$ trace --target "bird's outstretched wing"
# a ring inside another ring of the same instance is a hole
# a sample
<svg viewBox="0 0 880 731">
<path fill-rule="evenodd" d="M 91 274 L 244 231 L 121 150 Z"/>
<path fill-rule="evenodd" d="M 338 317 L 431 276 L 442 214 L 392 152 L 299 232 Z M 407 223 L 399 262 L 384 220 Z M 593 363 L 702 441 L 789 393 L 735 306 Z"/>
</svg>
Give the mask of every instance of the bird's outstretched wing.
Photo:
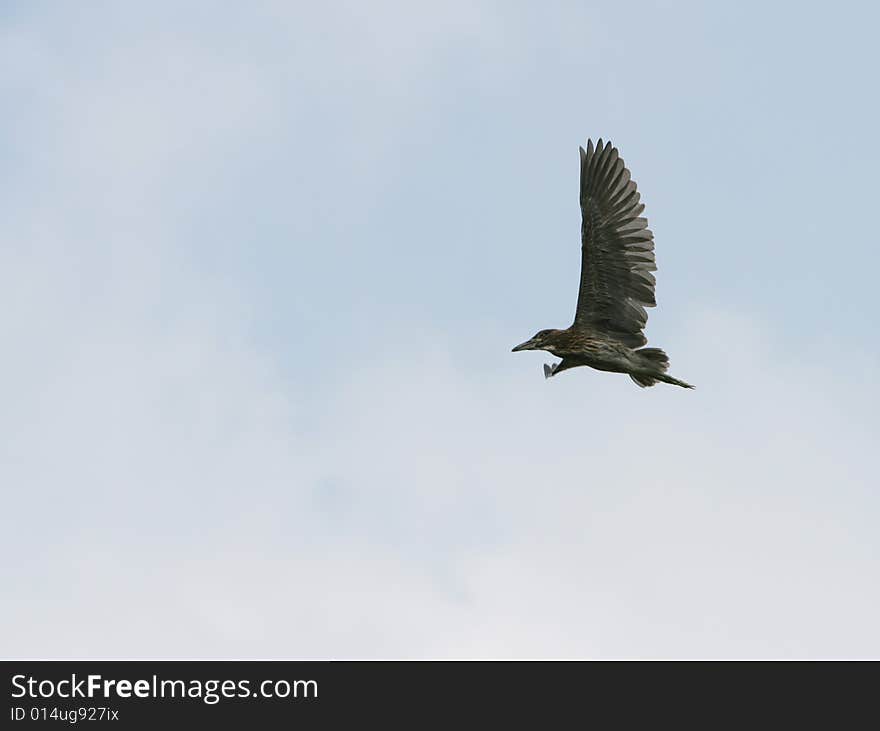
<svg viewBox="0 0 880 731">
<path fill-rule="evenodd" d="M 639 216 L 643 209 L 637 187 L 616 148 L 600 139 L 595 148 L 589 139 L 586 150 L 581 148 L 580 204 L 582 212 L 582 253 L 581 278 L 574 327 L 598 328 L 614 336 L 629 347 L 639 347 L 647 342 L 642 331 L 647 321 L 646 307 L 655 306 L 654 276 L 650 273 L 656 269 L 652 231 L 647 229 L 647 219 Z"/>
</svg>

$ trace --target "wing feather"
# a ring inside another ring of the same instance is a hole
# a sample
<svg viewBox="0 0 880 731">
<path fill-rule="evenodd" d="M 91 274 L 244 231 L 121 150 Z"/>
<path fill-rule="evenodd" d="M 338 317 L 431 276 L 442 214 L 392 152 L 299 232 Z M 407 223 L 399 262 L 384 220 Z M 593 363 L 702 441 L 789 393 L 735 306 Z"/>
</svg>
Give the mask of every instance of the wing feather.
<svg viewBox="0 0 880 731">
<path fill-rule="evenodd" d="M 615 336 L 630 347 L 638 347 L 648 342 L 642 332 L 647 320 L 646 308 L 655 306 L 655 277 L 650 273 L 656 269 L 653 237 L 646 218 L 640 215 L 644 210 L 636 184 L 618 151 L 612 144 L 599 139 L 594 148 L 592 140 L 588 140 L 586 149 L 581 148 L 580 202 L 582 213 L 582 259 L 580 287 L 574 327 L 597 328 Z"/>
</svg>

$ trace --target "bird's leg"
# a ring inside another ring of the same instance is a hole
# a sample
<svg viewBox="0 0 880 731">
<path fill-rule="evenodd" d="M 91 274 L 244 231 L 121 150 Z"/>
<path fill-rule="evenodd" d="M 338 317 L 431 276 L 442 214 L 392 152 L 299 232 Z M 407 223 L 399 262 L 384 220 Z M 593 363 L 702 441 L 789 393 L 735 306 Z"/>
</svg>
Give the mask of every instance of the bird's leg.
<svg viewBox="0 0 880 731">
<path fill-rule="evenodd" d="M 567 356 L 563 356 L 560 362 L 550 365 L 544 364 L 544 370 L 545 378 L 549 378 L 555 376 L 568 369 L 583 365 L 583 362 L 577 358 Z"/>
</svg>

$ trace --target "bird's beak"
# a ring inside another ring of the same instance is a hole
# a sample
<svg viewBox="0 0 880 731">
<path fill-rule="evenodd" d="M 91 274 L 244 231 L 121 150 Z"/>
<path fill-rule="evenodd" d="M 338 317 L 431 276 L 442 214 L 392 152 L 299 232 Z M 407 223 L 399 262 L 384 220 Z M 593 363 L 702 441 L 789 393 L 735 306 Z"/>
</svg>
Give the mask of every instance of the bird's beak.
<svg viewBox="0 0 880 731">
<path fill-rule="evenodd" d="M 520 344 L 514 347 L 511 352 L 514 352 L 531 349 L 534 349 L 534 338 L 531 339 Z"/>
</svg>

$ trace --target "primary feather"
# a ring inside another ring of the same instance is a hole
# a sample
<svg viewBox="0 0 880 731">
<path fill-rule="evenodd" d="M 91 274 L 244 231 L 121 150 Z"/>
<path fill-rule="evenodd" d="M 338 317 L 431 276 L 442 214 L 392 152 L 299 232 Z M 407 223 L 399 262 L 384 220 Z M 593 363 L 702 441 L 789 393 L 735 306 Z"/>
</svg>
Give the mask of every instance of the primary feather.
<svg viewBox="0 0 880 731">
<path fill-rule="evenodd" d="M 581 148 L 580 205 L 582 214 L 581 277 L 574 327 L 603 330 L 630 347 L 639 347 L 647 342 L 643 332 L 647 319 L 646 307 L 656 306 L 654 291 L 655 279 L 651 272 L 656 270 L 653 235 L 647 227 L 647 219 L 638 215 L 644 210 L 637 187 L 616 148 L 600 139 L 595 148 L 590 140 L 586 149 Z"/>
</svg>

